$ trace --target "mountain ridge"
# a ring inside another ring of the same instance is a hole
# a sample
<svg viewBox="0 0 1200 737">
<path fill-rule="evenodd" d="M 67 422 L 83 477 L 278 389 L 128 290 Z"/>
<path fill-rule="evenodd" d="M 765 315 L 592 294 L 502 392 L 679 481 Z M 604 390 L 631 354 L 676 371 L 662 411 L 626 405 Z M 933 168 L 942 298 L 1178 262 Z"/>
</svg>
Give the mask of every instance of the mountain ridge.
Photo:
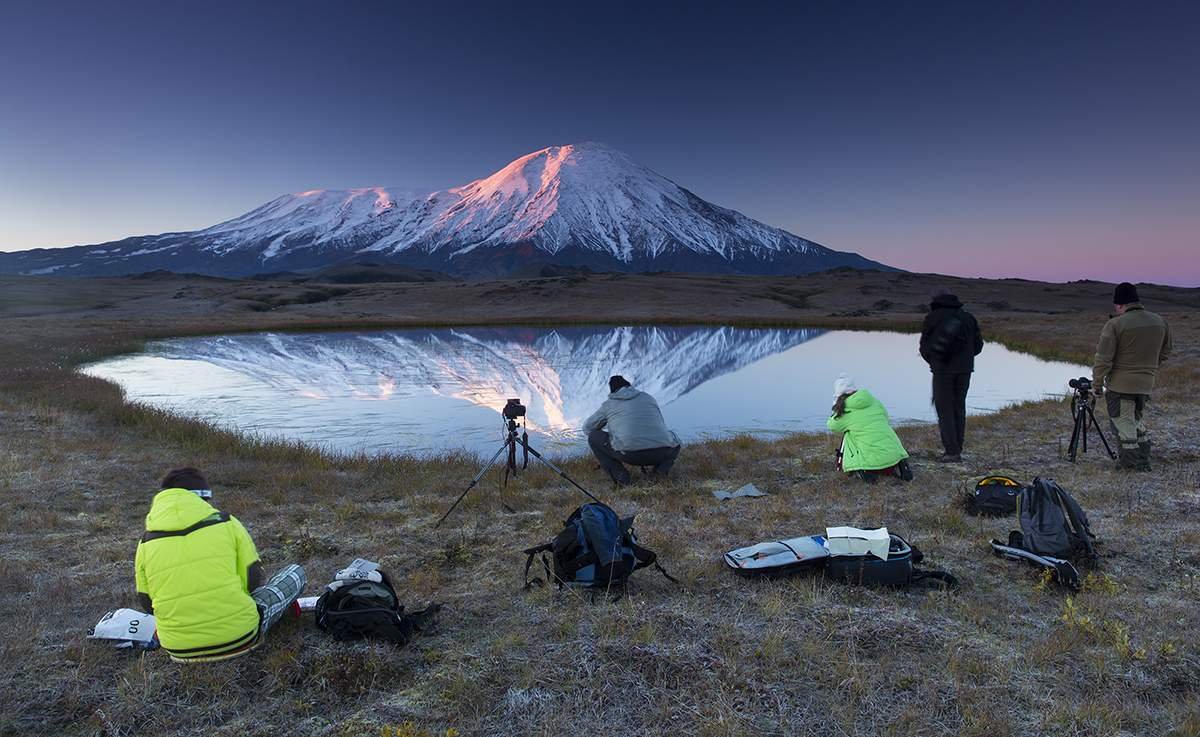
<svg viewBox="0 0 1200 737">
<path fill-rule="evenodd" d="M 895 269 L 850 252 L 839 252 L 710 202 L 605 144 L 589 142 L 542 149 L 520 157 L 489 176 L 443 190 L 379 187 L 333 190 L 316 189 L 280 196 L 239 216 L 204 229 L 133 237 L 101 244 L 0 254 L 0 273 L 75 275 L 118 275 L 162 269 L 225 276 L 248 276 L 265 272 L 300 271 L 363 261 L 387 263 L 469 277 L 501 276 L 537 265 L 584 267 L 599 271 L 670 271 L 755 274 L 806 273 L 841 266 L 885 270 Z"/>
</svg>

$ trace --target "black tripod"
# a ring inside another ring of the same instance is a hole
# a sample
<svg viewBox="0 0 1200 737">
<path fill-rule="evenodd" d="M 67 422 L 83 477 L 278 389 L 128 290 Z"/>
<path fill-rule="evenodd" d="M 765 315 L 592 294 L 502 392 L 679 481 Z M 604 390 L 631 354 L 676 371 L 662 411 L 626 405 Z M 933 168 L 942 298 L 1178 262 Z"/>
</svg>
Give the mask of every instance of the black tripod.
<svg viewBox="0 0 1200 737">
<path fill-rule="evenodd" d="M 1095 397 L 1086 390 L 1077 390 L 1072 399 L 1071 407 L 1074 424 L 1073 430 L 1068 448 L 1068 460 L 1074 464 L 1081 444 L 1083 452 L 1087 453 L 1089 426 L 1094 427 L 1103 444 L 1106 451 L 1111 458 L 1115 459 L 1117 455 L 1112 450 L 1094 413 L 1094 405 Z"/>
<path fill-rule="evenodd" d="M 440 526 L 501 456 L 506 454 L 506 464 L 501 489 L 506 488 L 510 475 L 515 477 L 519 471 L 527 468 L 530 455 L 568 482 L 594 502 L 603 503 L 599 499 L 567 475 L 530 445 L 524 423 L 525 407 L 519 404 L 519 400 L 510 399 L 503 411 L 505 434 L 505 438 L 501 446 L 491 458 L 478 472 L 462 493 L 436 523 L 435 528 Z M 522 463 L 518 468 L 517 453 L 518 446 L 522 452 Z M 518 417 L 522 418 L 521 425 L 517 421 Z"/>
</svg>

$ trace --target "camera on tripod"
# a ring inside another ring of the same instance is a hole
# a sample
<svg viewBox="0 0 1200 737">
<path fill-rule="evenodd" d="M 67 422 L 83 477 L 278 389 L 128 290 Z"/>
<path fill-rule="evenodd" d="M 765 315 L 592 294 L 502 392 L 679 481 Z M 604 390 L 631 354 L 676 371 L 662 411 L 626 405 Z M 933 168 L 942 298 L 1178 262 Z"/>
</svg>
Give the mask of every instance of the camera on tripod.
<svg viewBox="0 0 1200 737">
<path fill-rule="evenodd" d="M 1076 393 L 1086 397 L 1092 391 L 1093 385 L 1091 378 L 1087 377 L 1078 377 L 1080 378 L 1070 379 L 1068 383 L 1069 387 L 1075 390 Z"/>
<path fill-rule="evenodd" d="M 1087 453 L 1088 436 L 1089 428 L 1094 428 L 1110 458 L 1115 458 L 1116 454 L 1112 450 L 1094 414 L 1094 384 L 1091 378 L 1084 376 L 1068 380 L 1068 386 L 1075 391 L 1071 397 L 1070 408 L 1073 424 L 1073 429 L 1068 446 L 1067 456 L 1069 461 L 1075 462 L 1079 449 Z"/>
<path fill-rule="evenodd" d="M 505 455 L 505 466 L 500 488 L 502 495 L 507 486 L 510 476 L 515 477 L 520 470 L 528 468 L 530 455 L 596 503 L 602 503 L 599 499 L 569 476 L 530 445 L 524 422 L 518 423 L 518 419 L 526 417 L 527 409 L 518 398 L 509 398 L 501 411 L 503 420 L 504 436 L 501 446 L 483 466 L 460 495 L 434 526 L 439 527 L 477 484 L 485 474 L 501 457 Z M 514 511 L 502 500 L 502 506 L 508 511 Z M 518 447 L 521 452 L 521 462 L 518 464 Z"/>
<path fill-rule="evenodd" d="M 509 398 L 502 411 L 503 417 L 507 420 L 514 420 L 520 417 L 526 416 L 526 407 L 522 404 L 519 398 Z"/>
</svg>

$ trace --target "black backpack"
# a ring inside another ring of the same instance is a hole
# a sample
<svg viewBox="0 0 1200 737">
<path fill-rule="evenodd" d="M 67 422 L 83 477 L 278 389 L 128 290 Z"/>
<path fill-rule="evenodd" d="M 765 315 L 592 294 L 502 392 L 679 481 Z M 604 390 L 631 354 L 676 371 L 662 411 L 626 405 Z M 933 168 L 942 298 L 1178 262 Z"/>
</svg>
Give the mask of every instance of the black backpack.
<svg viewBox="0 0 1200 737">
<path fill-rule="evenodd" d="M 1094 536 L 1091 532 L 1086 514 L 1075 500 L 1052 479 L 1035 478 L 1030 486 L 1023 488 L 1018 496 L 1018 515 L 1021 527 L 1020 538 L 1010 534 L 1010 546 L 1023 548 L 1035 554 L 1065 559 L 1070 558 L 1093 560 L 1097 558 L 1093 543 Z"/>
<path fill-rule="evenodd" d="M 970 514 L 988 516 L 1007 516 L 1017 511 L 1018 496 L 1024 487 L 1018 481 L 1006 476 L 994 475 L 985 477 L 977 482 L 973 494 L 967 498 L 967 509 Z"/>
<path fill-rule="evenodd" d="M 589 503 L 578 508 L 569 516 L 562 529 L 551 542 L 526 549 L 525 589 L 542 582 L 539 578 L 530 579 L 529 572 L 535 558 L 540 554 L 547 582 L 554 581 L 561 588 L 568 585 L 597 589 L 621 591 L 630 575 L 636 570 L 653 565 L 669 580 L 676 582 L 658 563 L 654 552 L 639 545 L 632 529 L 633 517 L 621 519 L 609 506 L 599 503 Z"/>
<path fill-rule="evenodd" d="M 953 355 L 958 344 L 966 340 L 967 334 L 966 325 L 960 310 L 956 310 L 942 319 L 929 338 L 928 351 L 940 361 L 946 361 Z"/>
<path fill-rule="evenodd" d="M 991 540 L 991 547 L 995 555 L 1012 560 L 1024 561 L 1050 571 L 1058 582 L 1067 588 L 1076 591 L 1080 590 L 1083 580 L 1072 560 L 1092 565 L 1097 558 L 1087 516 L 1077 502 L 1052 479 L 1035 478 L 1031 485 L 1022 489 L 1018 495 L 1018 515 L 1022 529 L 1011 531 L 1007 541 Z"/>
<path fill-rule="evenodd" d="M 384 571 L 378 571 L 381 581 L 367 579 L 334 581 L 318 599 L 315 610 L 315 623 L 318 628 L 330 633 L 335 640 L 343 641 L 370 638 L 384 639 L 400 645 L 406 644 L 414 632 L 420 631 L 440 608 L 439 604 L 432 604 L 423 610 L 406 615 L 391 582 Z"/>
</svg>

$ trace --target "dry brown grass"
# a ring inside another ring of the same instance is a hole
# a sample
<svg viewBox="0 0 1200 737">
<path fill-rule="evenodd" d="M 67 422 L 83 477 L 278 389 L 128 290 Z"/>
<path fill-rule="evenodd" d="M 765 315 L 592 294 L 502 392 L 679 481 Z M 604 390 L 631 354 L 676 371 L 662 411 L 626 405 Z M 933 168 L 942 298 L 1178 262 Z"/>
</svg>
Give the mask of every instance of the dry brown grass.
<svg viewBox="0 0 1200 737">
<path fill-rule="evenodd" d="M 148 337 L 221 331 L 459 321 L 662 320 L 912 328 L 929 280 L 914 275 L 841 275 L 795 280 L 623 277 L 424 287 L 401 285 L 358 287 L 306 304 L 305 287 L 214 282 L 5 280 L 0 306 L 0 490 L 5 508 L 0 524 L 0 734 L 359 735 L 531 734 L 698 735 L 1200 735 L 1200 654 L 1195 645 L 1200 591 L 1200 452 L 1194 395 L 1200 386 L 1195 290 L 1150 290 L 1177 330 L 1178 357 L 1163 374 L 1150 419 L 1159 443 L 1154 474 L 1118 475 L 1094 451 L 1074 466 L 1060 460 L 1068 424 L 1061 402 L 1028 403 L 972 422 L 964 466 L 935 465 L 935 431 L 920 425 L 899 431 L 914 457 L 919 481 L 907 486 L 854 484 L 831 470 L 829 438 L 803 434 L 772 442 L 742 437 L 688 447 L 670 484 L 611 492 L 588 459 L 570 460 L 565 469 L 623 511 L 637 512 L 640 535 L 682 583 L 676 587 L 650 571 L 637 574 L 628 597 L 612 603 L 550 590 L 520 591 L 521 547 L 547 537 L 580 499 L 548 472 L 529 473 L 509 494 L 517 514 L 501 513 L 491 484 L 472 495 L 444 530 L 431 525 L 477 465 L 473 458 L 333 458 L 290 443 L 250 441 L 147 408 L 125 405 L 116 387 L 71 372 L 79 361 L 138 347 Z M 405 647 L 333 644 L 306 621 L 284 623 L 260 652 L 230 663 L 181 668 L 159 653 L 133 656 L 84 641 L 84 631 L 109 607 L 133 604 L 131 555 L 156 478 L 167 467 L 187 463 L 206 468 L 225 508 L 247 522 L 269 567 L 296 560 L 308 568 L 313 588 L 354 555 L 380 560 L 395 576 L 409 606 L 435 599 L 447 605 L 437 630 Z M 990 556 L 986 540 L 1004 534 L 1014 521 L 966 517 L 954 501 L 966 478 L 1000 468 L 1055 477 L 1080 498 L 1104 540 L 1102 565 L 1071 598 L 1026 569 Z M 809 577 L 749 582 L 724 571 L 718 555 L 736 545 L 843 524 L 889 524 L 965 582 L 958 593 L 858 590 Z M 972 304 L 1008 303 L 979 313 L 988 334 L 1047 355 L 1086 360 L 1104 315 L 1105 286 L 962 281 L 959 292 Z M 754 481 L 770 497 L 717 503 L 710 489 Z M 544 295 L 535 305 L 509 298 L 535 287 Z M 870 308 L 865 318 L 835 315 Z M 883 294 L 894 305 L 872 310 Z"/>
</svg>

